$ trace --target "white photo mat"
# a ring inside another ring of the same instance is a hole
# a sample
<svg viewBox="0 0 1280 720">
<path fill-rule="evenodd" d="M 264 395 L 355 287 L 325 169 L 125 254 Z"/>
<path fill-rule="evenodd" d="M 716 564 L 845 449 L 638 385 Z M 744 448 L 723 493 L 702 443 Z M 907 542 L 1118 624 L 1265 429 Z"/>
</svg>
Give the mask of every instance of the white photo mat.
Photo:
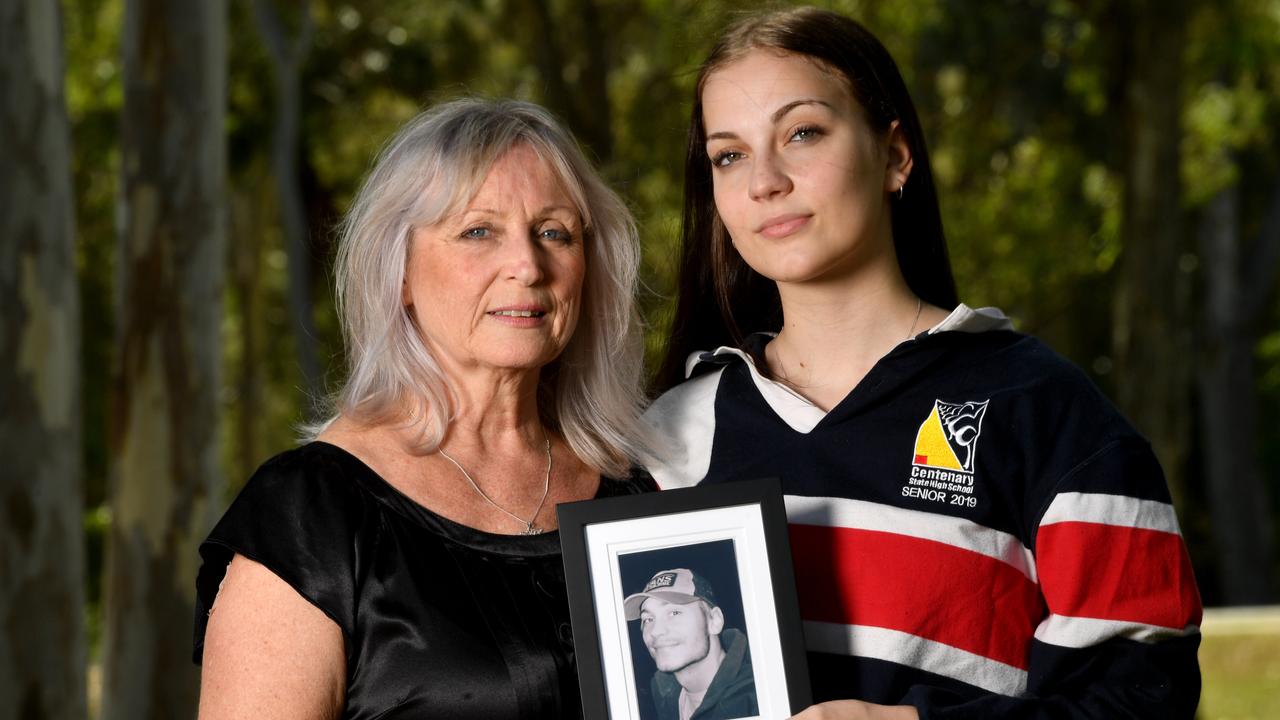
<svg viewBox="0 0 1280 720">
<path fill-rule="evenodd" d="M 586 527 L 587 550 L 593 594 L 596 599 L 596 622 L 600 630 L 600 645 L 610 718 L 640 719 L 629 635 L 623 608 L 624 593 L 618 557 L 629 553 L 673 548 L 720 540 L 733 541 L 747 634 L 749 638 L 758 706 L 761 718 L 784 718 L 791 715 L 773 593 L 773 580 L 768 562 L 757 561 L 768 556 L 760 505 L 746 504 L 593 524 Z"/>
</svg>

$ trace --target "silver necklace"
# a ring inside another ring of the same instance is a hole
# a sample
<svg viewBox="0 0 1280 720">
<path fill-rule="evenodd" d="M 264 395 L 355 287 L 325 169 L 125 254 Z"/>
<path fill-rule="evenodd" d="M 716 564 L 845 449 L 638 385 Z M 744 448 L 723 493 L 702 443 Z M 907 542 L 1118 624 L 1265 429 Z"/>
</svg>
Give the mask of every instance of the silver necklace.
<svg viewBox="0 0 1280 720">
<path fill-rule="evenodd" d="M 912 339 L 915 328 L 920 318 L 922 311 L 922 298 L 917 297 L 917 310 L 915 316 L 907 334 L 906 340 Z"/>
<path fill-rule="evenodd" d="M 501 506 L 482 490 L 464 467 L 441 447 L 436 448 L 438 452 L 458 469 L 471 486 L 483 499 L 503 513 L 525 526 L 520 535 L 533 535 L 543 533 L 546 529 L 537 527 L 534 523 L 544 504 L 549 492 L 549 482 L 552 469 L 552 456 L 549 438 L 543 428 L 547 464 L 544 482 L 544 489 L 542 497 L 534 513 L 527 520 Z"/>
</svg>

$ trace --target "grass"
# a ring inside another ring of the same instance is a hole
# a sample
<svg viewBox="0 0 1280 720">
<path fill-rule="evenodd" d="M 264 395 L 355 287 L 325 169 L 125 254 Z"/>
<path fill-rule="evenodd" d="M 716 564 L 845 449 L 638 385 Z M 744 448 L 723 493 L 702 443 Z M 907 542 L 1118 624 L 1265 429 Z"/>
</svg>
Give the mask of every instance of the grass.
<svg viewBox="0 0 1280 720">
<path fill-rule="evenodd" d="M 1203 639 L 1199 654 L 1203 679 L 1203 690 L 1198 716 L 1199 720 L 1268 720 L 1280 718 L 1280 608 L 1266 608 L 1208 609 L 1202 627 Z"/>
</svg>

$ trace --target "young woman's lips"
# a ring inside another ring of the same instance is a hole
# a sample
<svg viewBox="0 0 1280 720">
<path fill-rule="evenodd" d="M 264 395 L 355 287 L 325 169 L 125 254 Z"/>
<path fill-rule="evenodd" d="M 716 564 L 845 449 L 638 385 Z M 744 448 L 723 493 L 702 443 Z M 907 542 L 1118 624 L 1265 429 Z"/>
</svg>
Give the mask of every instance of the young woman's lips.
<svg viewBox="0 0 1280 720">
<path fill-rule="evenodd" d="M 812 216 L 805 214 L 789 214 L 771 218 L 762 223 L 757 232 L 766 238 L 777 239 L 789 236 L 799 231 L 807 225 Z"/>
</svg>

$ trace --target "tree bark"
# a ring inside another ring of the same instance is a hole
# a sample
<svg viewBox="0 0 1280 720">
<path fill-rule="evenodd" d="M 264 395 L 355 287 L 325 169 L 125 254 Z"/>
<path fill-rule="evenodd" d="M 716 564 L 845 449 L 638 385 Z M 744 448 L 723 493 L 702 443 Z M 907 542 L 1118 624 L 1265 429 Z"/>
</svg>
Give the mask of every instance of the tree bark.
<svg viewBox="0 0 1280 720">
<path fill-rule="evenodd" d="M 312 248 L 309 237 L 300 178 L 299 147 L 299 130 L 301 111 L 301 70 L 310 46 L 313 25 L 308 3 L 300 3 L 298 28 L 293 37 L 289 38 L 274 0 L 254 0 L 255 21 L 271 60 L 277 95 L 272 142 L 272 172 L 275 177 L 288 265 L 288 304 L 295 337 L 295 354 L 307 397 L 303 407 L 309 420 L 314 418 L 316 406 L 324 391 L 322 374 L 319 365 L 312 299 Z"/>
<path fill-rule="evenodd" d="M 20 719 L 81 719 L 86 715 L 83 561 L 79 318 L 80 314 L 74 250 L 74 204 L 71 177 L 70 131 L 64 96 L 64 65 L 59 4 L 40 0 L 18 0 L 0 4 L 0 133 L 5 146 L 0 152 L 0 175 L 7 189 L 0 207 L 0 358 L 0 456 L 4 464 L 0 476 L 0 717 Z"/>
<path fill-rule="evenodd" d="M 1124 78 L 1124 217 L 1122 225 L 1124 248 L 1119 270 L 1113 325 L 1117 402 L 1128 417 L 1150 441 L 1163 466 L 1176 500 L 1182 496 L 1190 435 L 1192 387 L 1189 298 L 1191 279 L 1182 261 L 1185 254 L 1179 169 L 1182 101 L 1181 81 L 1186 23 L 1185 0 L 1133 0 L 1122 7 L 1128 35 L 1121 35 Z"/>
<path fill-rule="evenodd" d="M 608 73 L 609 69 L 608 44 L 610 40 L 607 23 L 602 21 L 596 0 L 581 0 L 577 13 L 581 16 L 584 32 L 580 40 L 583 44 L 587 62 L 581 82 L 581 101 L 578 108 L 585 120 L 588 143 L 596 155 L 595 160 L 600 164 L 607 164 L 613 155 L 612 112 L 608 91 Z"/>
<path fill-rule="evenodd" d="M 1263 285 L 1245 285 L 1239 209 L 1239 187 L 1234 185 L 1219 192 L 1207 206 L 1198 232 L 1205 293 L 1198 373 L 1200 422 L 1205 461 L 1205 477 L 1223 601 L 1230 605 L 1263 604 L 1274 600 L 1274 550 L 1267 489 L 1258 465 L 1256 392 L 1253 350 L 1258 340 L 1257 324 L 1249 313 L 1249 305 L 1258 294 L 1266 295 L 1275 282 L 1275 266 Z"/>
<path fill-rule="evenodd" d="M 1274 292 L 1280 279 L 1280 176 L 1274 179 L 1258 236 L 1245 253 L 1251 261 L 1242 269 L 1245 289 L 1243 312 L 1255 328 L 1262 322 L 1268 300 Z"/>
<path fill-rule="evenodd" d="M 516 5 L 528 12 L 527 21 L 532 30 L 525 36 L 530 39 L 529 51 L 545 84 L 546 103 L 572 130 L 577 138 L 591 150 L 598 164 L 607 164 L 613 155 L 612 116 L 607 87 L 609 34 L 594 0 L 577 0 L 566 14 L 582 24 L 581 34 L 567 36 L 562 30 L 563 23 L 557 21 L 547 0 L 537 0 L 527 5 Z M 575 50 L 582 55 L 576 59 L 580 77 L 572 84 L 566 79 L 564 70 Z"/>
<path fill-rule="evenodd" d="M 264 405 L 264 380 L 260 355 L 262 331 L 262 243 L 253 235 L 261 226 L 254 201 L 246 192 L 232 191 L 229 204 L 230 249 L 229 266 L 231 270 L 230 290 L 237 302 L 240 349 L 239 361 L 235 367 L 236 407 L 233 436 L 233 471 L 240 482 L 246 481 L 263 458 L 262 440 Z"/>
<path fill-rule="evenodd" d="M 127 0 L 122 38 L 124 101 L 121 145 L 123 222 L 117 271 L 117 352 L 110 431 L 112 517 L 105 573 L 103 718 L 190 718 L 196 706 L 198 675 L 191 661 L 191 629 L 198 542 L 206 535 L 221 498 L 218 416 L 221 298 L 224 265 L 226 156 L 225 145 L 226 3 L 218 0 Z"/>
</svg>

